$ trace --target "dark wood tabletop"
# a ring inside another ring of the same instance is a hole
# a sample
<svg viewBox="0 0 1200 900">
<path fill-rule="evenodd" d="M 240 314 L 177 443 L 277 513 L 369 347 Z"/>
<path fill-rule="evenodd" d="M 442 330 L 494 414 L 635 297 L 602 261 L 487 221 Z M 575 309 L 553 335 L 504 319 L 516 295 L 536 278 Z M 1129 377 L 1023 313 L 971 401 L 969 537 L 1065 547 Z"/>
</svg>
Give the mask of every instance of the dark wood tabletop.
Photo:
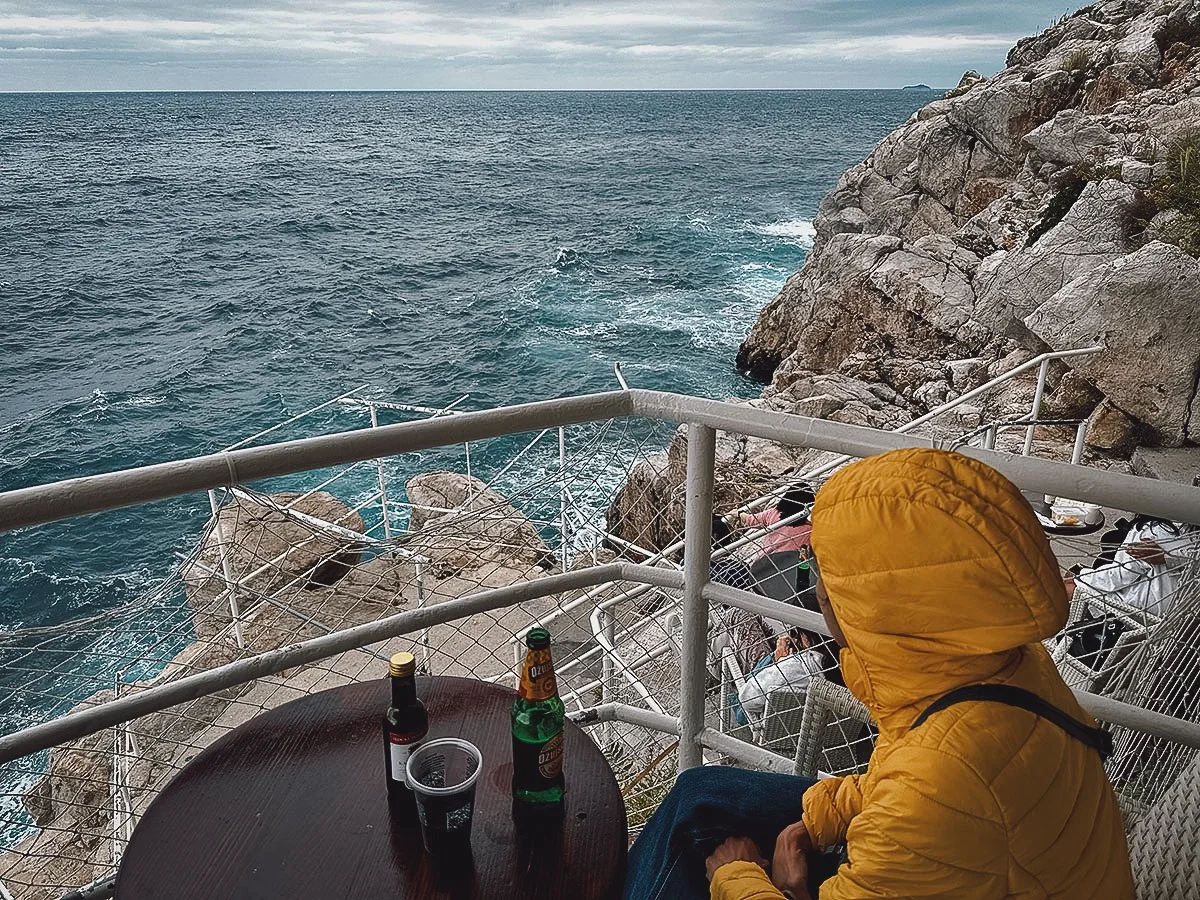
<svg viewBox="0 0 1200 900">
<path fill-rule="evenodd" d="M 381 719 L 389 699 L 386 679 L 340 687 L 289 702 L 240 725 L 200 753 L 153 801 L 136 828 L 120 866 L 115 895 L 120 900 L 395 900 L 399 898 L 619 898 L 624 880 L 627 832 L 624 804 L 610 767 L 592 740 L 569 721 L 566 725 L 564 767 L 567 789 L 562 816 L 515 826 L 511 796 L 511 690 L 467 678 L 434 677 L 417 679 L 418 693 L 429 712 L 429 737 L 458 736 L 474 742 L 482 752 L 485 766 L 478 783 L 471 839 L 472 859 L 464 865 L 435 867 L 424 853 L 414 809 L 390 810 L 385 787 Z"/>
</svg>

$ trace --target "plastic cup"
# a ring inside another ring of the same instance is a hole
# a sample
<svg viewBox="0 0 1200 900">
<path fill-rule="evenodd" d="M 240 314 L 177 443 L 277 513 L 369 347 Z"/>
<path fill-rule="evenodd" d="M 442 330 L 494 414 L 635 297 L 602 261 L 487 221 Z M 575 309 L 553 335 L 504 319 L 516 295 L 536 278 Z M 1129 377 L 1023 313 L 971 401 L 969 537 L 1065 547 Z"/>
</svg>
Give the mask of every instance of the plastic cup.
<svg viewBox="0 0 1200 900">
<path fill-rule="evenodd" d="M 441 738 L 424 743 L 409 755 L 406 765 L 408 781 L 415 798 L 424 846 L 429 855 L 440 862 L 466 860 L 470 855 L 470 834 L 473 815 L 476 783 L 482 768 L 483 759 L 479 749 L 468 741 L 457 738 Z"/>
</svg>

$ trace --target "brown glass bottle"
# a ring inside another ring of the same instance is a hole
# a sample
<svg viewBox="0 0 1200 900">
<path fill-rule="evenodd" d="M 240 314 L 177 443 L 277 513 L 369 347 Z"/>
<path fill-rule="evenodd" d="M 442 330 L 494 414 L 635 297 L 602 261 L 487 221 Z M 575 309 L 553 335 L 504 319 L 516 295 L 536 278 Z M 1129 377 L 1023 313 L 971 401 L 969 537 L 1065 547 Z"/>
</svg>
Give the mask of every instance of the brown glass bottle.
<svg viewBox="0 0 1200 900">
<path fill-rule="evenodd" d="M 424 704 L 416 697 L 415 674 L 415 657 L 410 652 L 399 652 L 390 657 L 389 672 L 391 702 L 383 718 L 385 769 L 389 800 L 411 802 L 411 793 L 406 782 L 405 766 L 409 754 L 428 732 L 428 717 Z"/>
<path fill-rule="evenodd" d="M 562 769 L 565 709 L 558 693 L 551 655 L 549 633 L 540 627 L 529 630 L 526 638 L 527 652 L 521 673 L 518 698 L 512 709 L 513 761 L 513 799 L 526 804 L 554 804 L 563 801 L 564 779 Z"/>
</svg>

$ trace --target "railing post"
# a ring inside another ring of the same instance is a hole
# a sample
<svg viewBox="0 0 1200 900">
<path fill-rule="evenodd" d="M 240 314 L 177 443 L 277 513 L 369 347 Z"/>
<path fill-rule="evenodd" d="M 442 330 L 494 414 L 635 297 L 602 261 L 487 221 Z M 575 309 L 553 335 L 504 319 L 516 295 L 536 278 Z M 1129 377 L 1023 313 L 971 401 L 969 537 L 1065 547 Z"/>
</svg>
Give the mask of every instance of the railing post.
<svg viewBox="0 0 1200 900">
<path fill-rule="evenodd" d="M 1072 465 L 1079 465 L 1083 458 L 1086 433 L 1087 421 L 1083 420 L 1077 425 L 1071 460 Z"/>
<path fill-rule="evenodd" d="M 430 664 L 430 650 L 429 627 L 421 628 L 419 636 L 419 642 L 422 653 L 419 668 L 421 675 L 433 675 Z M 426 604 L 425 568 L 422 560 L 418 559 L 415 563 L 415 567 L 417 594 L 417 608 L 424 608 Z"/>
<path fill-rule="evenodd" d="M 219 516 L 220 507 L 217 501 L 215 491 L 209 489 L 208 494 L 211 508 L 214 519 L 214 525 L 220 549 L 220 557 L 222 572 L 229 598 L 229 604 L 236 644 L 239 649 L 244 649 L 244 639 L 241 626 L 240 611 L 236 597 L 238 581 L 232 577 L 228 557 L 228 545 L 224 529 Z"/>
<path fill-rule="evenodd" d="M 391 536 L 388 508 L 388 500 L 386 486 L 386 480 L 382 458 L 376 458 L 378 484 L 379 488 L 383 530 L 385 540 L 390 540 Z M 377 409 L 374 403 L 368 402 L 372 429 L 378 427 Z"/>
<path fill-rule="evenodd" d="M 566 572 L 569 567 L 569 552 L 568 548 L 569 536 L 568 513 L 568 493 L 566 481 L 566 442 L 565 427 L 559 426 L 559 483 L 561 554 L 561 571 Z"/>
<path fill-rule="evenodd" d="M 707 602 L 700 593 L 709 579 L 715 455 L 715 430 L 708 426 L 693 423 L 688 426 L 687 452 L 683 611 L 683 635 L 681 661 L 680 739 L 677 758 L 679 771 L 702 765 L 702 749 L 697 739 L 704 727 L 708 617 Z"/>
<path fill-rule="evenodd" d="M 615 702 L 617 698 L 616 683 L 616 671 L 610 654 L 606 652 L 601 656 L 601 703 Z M 611 611 L 602 609 L 600 617 L 605 638 L 610 646 L 615 646 L 616 638 L 616 624 L 615 617 Z M 616 740 L 616 724 L 611 722 L 606 725 L 606 745 L 613 745 Z"/>
<path fill-rule="evenodd" d="M 1040 417 L 1041 406 L 1045 388 L 1050 360 L 1047 358 L 1042 361 L 1038 370 L 1038 376 L 1030 415 L 1031 423 L 1027 428 L 1022 454 L 1024 456 L 1030 455 L 1034 438 L 1034 433 L 1036 426 L 1036 422 Z"/>
</svg>

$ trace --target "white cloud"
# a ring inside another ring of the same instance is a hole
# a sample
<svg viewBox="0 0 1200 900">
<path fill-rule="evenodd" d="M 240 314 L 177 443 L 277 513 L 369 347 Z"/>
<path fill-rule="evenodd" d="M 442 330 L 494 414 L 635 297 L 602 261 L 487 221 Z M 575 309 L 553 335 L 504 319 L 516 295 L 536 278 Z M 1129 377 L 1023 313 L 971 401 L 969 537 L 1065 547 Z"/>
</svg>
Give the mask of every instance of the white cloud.
<svg viewBox="0 0 1200 900">
<path fill-rule="evenodd" d="M 1016 28 L 1015 13 L 978 0 L 743 0 L 661 0 L 657 3 L 608 0 L 411 0 L 402 3 L 383 0 L 247 0 L 240 5 L 206 7 L 174 0 L 0 0 L 0 58 L 43 54 L 68 79 L 71 54 L 82 54 L 115 74 L 135 56 L 141 64 L 185 65 L 193 78 L 206 67 L 218 74 L 235 57 L 243 67 L 309 69 L 318 61 L 419 74 L 422 65 L 454 59 L 466 67 L 454 73 L 459 87 L 475 65 L 481 87 L 543 87 L 580 86 L 569 79 L 605 74 L 598 86 L 612 86 L 615 77 L 626 87 L 685 86 L 737 66 L 762 86 L 829 86 L 829 67 L 846 72 L 849 83 L 870 78 L 870 70 L 894 78 L 894 66 L 902 63 L 923 71 L 937 67 L 995 69 L 1017 37 L 1031 29 Z M 1022 13 L 1044 25 L 1059 4 L 1034 0 Z M 497 83 L 490 73 L 497 66 L 522 73 L 520 83 Z M 817 72 L 819 82 L 805 85 L 806 72 Z M 256 50 L 271 51 L 260 60 L 253 57 Z"/>
</svg>

